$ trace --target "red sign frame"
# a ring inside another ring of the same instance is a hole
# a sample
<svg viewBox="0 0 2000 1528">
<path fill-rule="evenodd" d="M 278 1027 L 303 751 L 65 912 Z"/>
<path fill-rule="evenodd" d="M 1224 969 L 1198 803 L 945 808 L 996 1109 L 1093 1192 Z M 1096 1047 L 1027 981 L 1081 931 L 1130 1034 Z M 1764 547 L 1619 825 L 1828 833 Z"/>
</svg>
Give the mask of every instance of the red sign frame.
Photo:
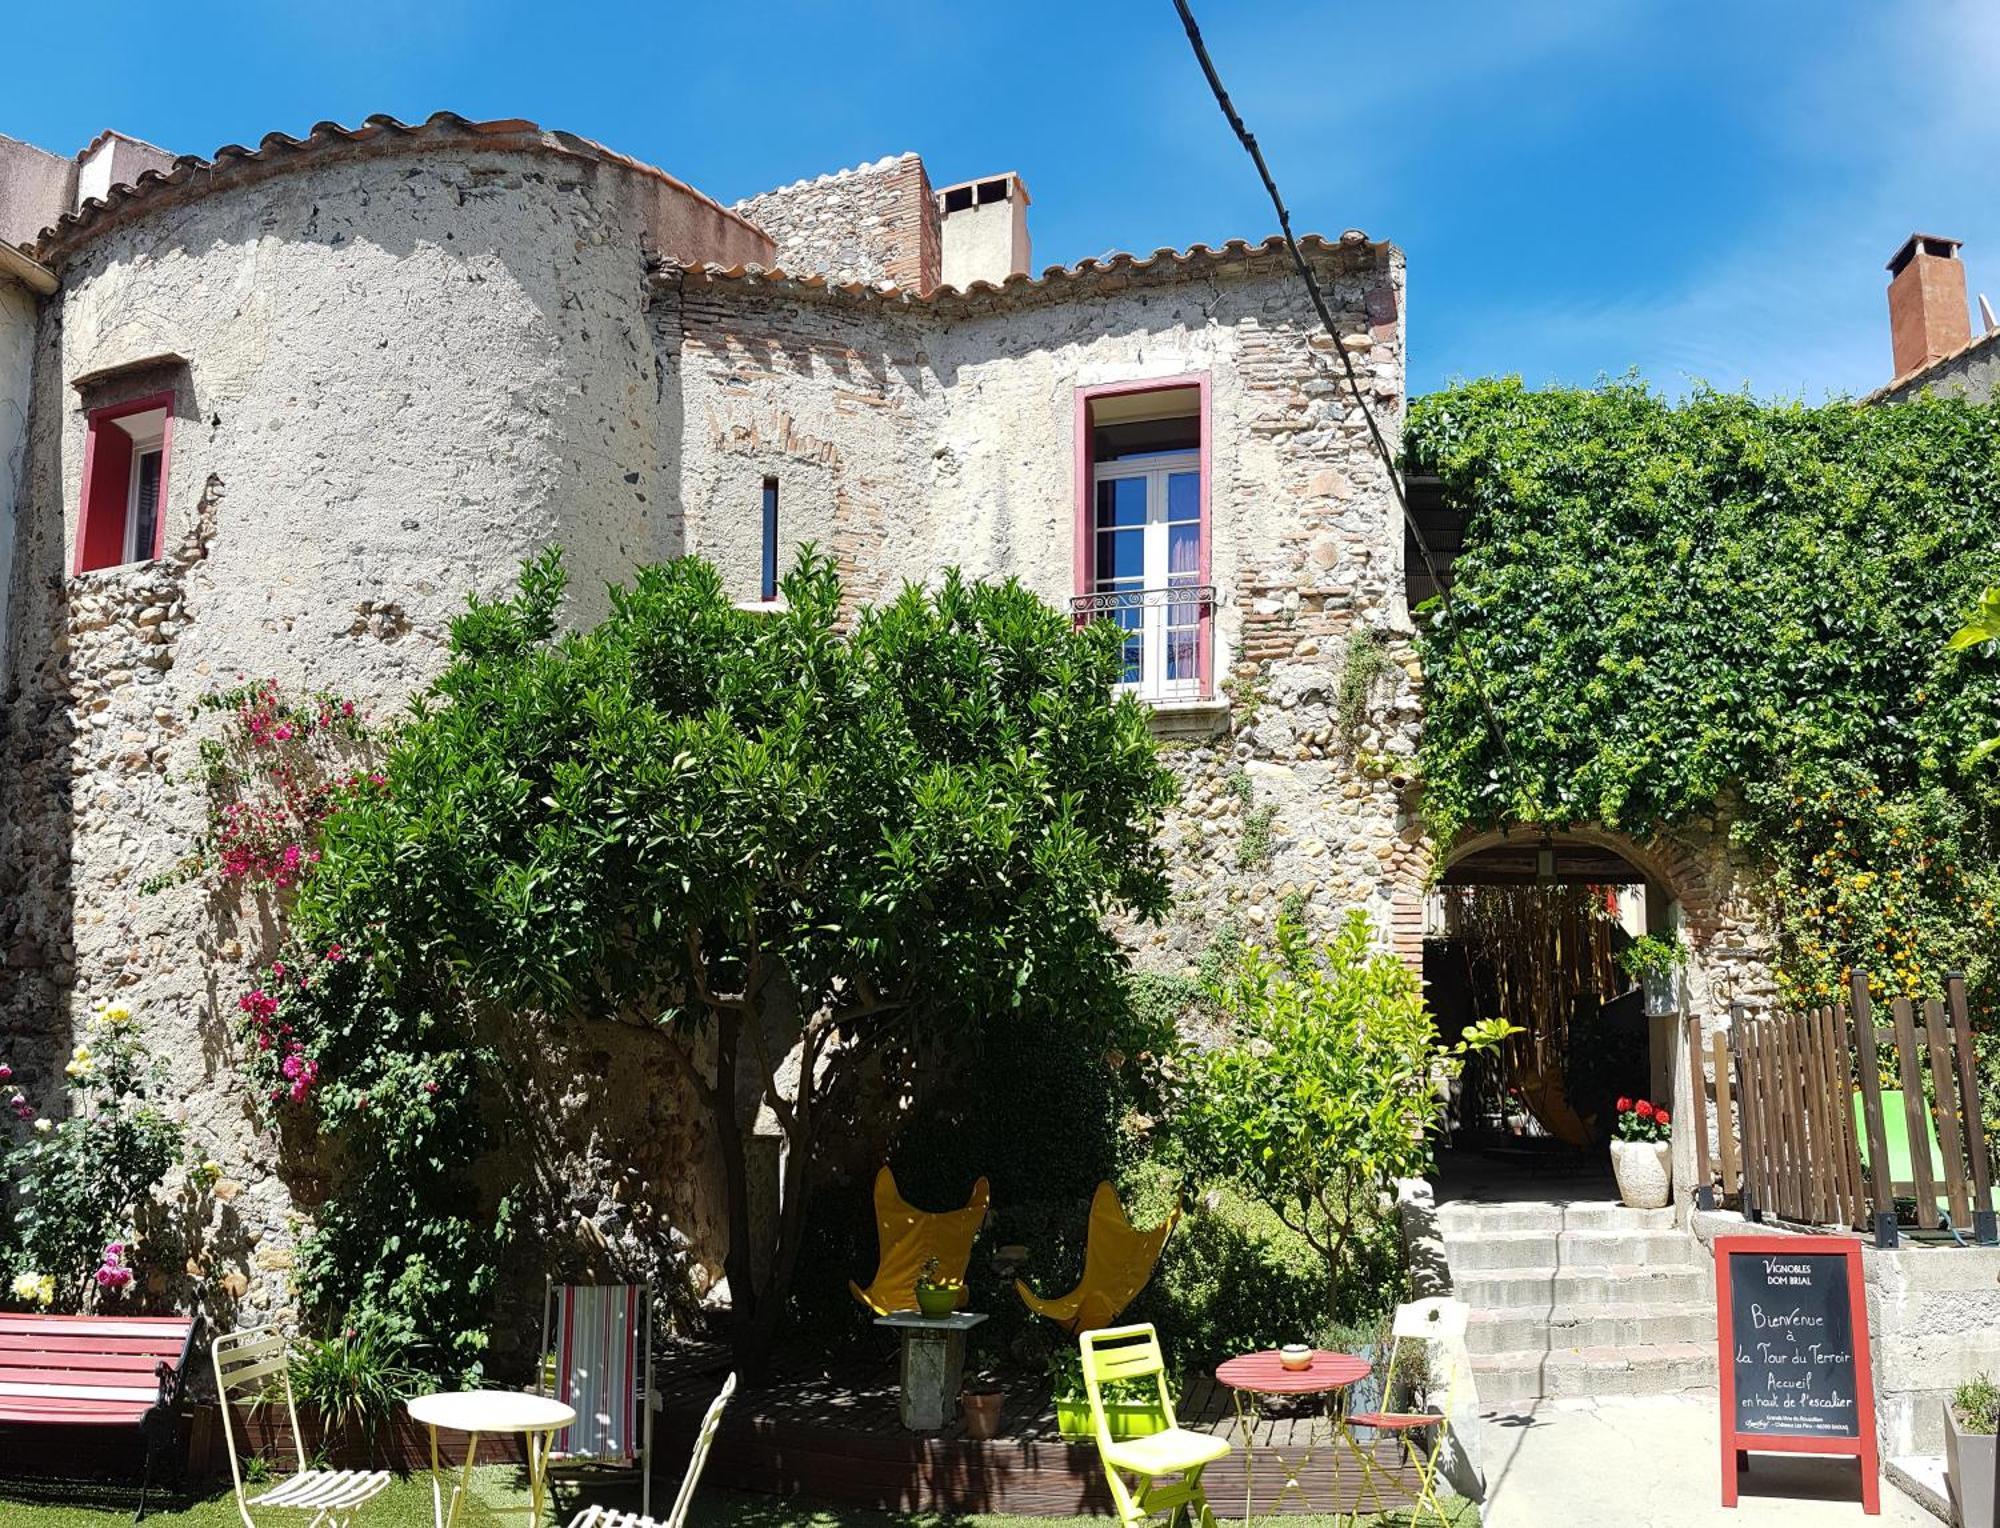
<svg viewBox="0 0 2000 1528">
<path fill-rule="evenodd" d="M 1738 1505 L 1739 1475 L 1748 1468 L 1749 1452 L 1857 1457 L 1860 1464 L 1863 1512 L 1867 1515 L 1880 1515 L 1879 1454 L 1861 1242 L 1852 1237 L 1799 1235 L 1742 1235 L 1717 1237 L 1713 1245 L 1716 1279 L 1721 1451 L 1721 1505 L 1729 1509 Z M 1837 1437 L 1738 1432 L 1734 1356 L 1732 1343 L 1734 1310 L 1728 1258 L 1736 1254 L 1787 1254 L 1839 1255 L 1846 1260 L 1856 1385 L 1857 1437 Z"/>
</svg>

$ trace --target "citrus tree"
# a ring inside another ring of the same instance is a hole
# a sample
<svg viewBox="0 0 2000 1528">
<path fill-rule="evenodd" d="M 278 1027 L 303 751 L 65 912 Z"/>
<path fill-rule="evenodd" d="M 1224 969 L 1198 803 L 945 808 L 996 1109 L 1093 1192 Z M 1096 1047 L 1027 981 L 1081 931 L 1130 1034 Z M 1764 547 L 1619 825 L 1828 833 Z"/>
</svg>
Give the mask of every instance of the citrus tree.
<svg viewBox="0 0 2000 1528">
<path fill-rule="evenodd" d="M 1159 916 L 1169 890 L 1154 829 L 1174 793 L 1136 701 L 1114 697 L 1121 664 L 1109 630 L 1082 629 L 1015 583 L 973 584 L 955 575 L 849 617 L 832 561 L 808 550 L 782 584 L 780 609 L 749 613 L 731 604 L 713 567 L 693 557 L 642 569 L 594 630 L 559 632 L 564 573 L 554 553 L 528 566 L 514 599 L 474 605 L 453 624 L 451 663 L 382 761 L 383 787 L 357 793 L 325 823 L 318 866 L 299 891 L 293 926 L 305 947 L 366 963 L 385 1010 L 438 1011 L 441 988 L 494 1010 L 539 1012 L 555 1023 L 628 1025 L 653 1037 L 707 1117 L 728 1192 L 727 1275 L 741 1361 L 754 1367 L 769 1348 L 796 1266 L 826 1102 L 886 1053 L 921 1042 L 935 1050 L 1031 1008 L 1089 1024 L 1123 971 L 1106 915 Z M 417 1061 L 379 1056 L 383 1030 L 312 996 L 341 990 L 327 980 L 282 1011 L 326 1098 L 342 1097 L 343 1069 L 428 1079 L 424 1129 L 453 1086 Z M 766 1225 L 753 1216 L 746 1135 L 761 1108 L 785 1138 L 778 1214 Z M 405 1024 L 399 1045 L 459 1043 L 439 1030 Z"/>
<path fill-rule="evenodd" d="M 1378 1217 L 1380 1196 L 1396 1179 L 1425 1173 L 1432 1165 L 1431 1137 L 1443 1121 L 1444 1086 L 1469 1052 L 1496 1046 L 1513 1028 L 1503 1020 L 1481 1021 L 1452 1046 L 1442 1046 L 1413 972 L 1379 944 L 1366 914 L 1354 909 L 1329 941 L 1317 948 L 1299 923 L 1281 918 L 1270 950 L 1247 945 L 1211 993 L 1227 1027 L 1222 1044 L 1192 1047 L 1184 1054 L 1176 1127 L 1181 1146 L 1200 1170 L 1241 1183 L 1309 1243 L 1324 1262 L 1331 1308 L 1348 1269 L 1349 1250 L 1358 1230 Z"/>
</svg>

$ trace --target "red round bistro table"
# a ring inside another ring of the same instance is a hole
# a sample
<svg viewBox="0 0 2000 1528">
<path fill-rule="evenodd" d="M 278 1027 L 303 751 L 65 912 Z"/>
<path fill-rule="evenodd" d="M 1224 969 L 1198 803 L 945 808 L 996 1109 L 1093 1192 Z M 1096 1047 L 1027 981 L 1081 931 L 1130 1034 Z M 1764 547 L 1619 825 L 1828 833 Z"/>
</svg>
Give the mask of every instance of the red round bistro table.
<svg viewBox="0 0 2000 1528">
<path fill-rule="evenodd" d="M 1273 1515 L 1282 1509 L 1288 1494 L 1296 1494 L 1304 1507 L 1312 1507 L 1301 1477 L 1319 1448 L 1329 1448 L 1336 1498 L 1341 1474 L 1340 1450 L 1354 1451 L 1357 1447 L 1347 1429 L 1341 1393 L 1370 1374 L 1372 1365 L 1358 1357 L 1315 1348 L 1307 1368 L 1286 1369 L 1277 1350 L 1265 1350 L 1237 1356 L 1222 1363 L 1216 1370 L 1217 1382 L 1232 1391 L 1244 1457 L 1245 1481 L 1245 1523 L 1251 1521 L 1257 1452 L 1254 1443 L 1261 1397 L 1324 1396 L 1324 1416 L 1308 1422 L 1305 1452 L 1289 1457 L 1273 1447 L 1264 1450 L 1286 1477 L 1272 1506 Z M 1337 1520 L 1342 1515 L 1332 1502 L 1327 1507 Z"/>
</svg>

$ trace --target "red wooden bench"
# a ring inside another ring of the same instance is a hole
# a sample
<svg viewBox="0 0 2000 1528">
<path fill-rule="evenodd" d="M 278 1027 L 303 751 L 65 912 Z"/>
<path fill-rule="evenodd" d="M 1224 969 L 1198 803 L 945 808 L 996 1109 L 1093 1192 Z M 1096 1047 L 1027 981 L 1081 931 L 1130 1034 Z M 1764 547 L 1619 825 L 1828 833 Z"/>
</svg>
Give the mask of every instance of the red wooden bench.
<svg viewBox="0 0 2000 1528">
<path fill-rule="evenodd" d="M 187 1379 L 196 1353 L 201 1325 L 200 1317 L 111 1317 L 0 1313 L 0 1429 L 27 1426 L 130 1428 L 139 1432 L 147 1448 L 139 1509 L 141 1516 L 157 1458 L 166 1453 L 178 1436 Z"/>
</svg>

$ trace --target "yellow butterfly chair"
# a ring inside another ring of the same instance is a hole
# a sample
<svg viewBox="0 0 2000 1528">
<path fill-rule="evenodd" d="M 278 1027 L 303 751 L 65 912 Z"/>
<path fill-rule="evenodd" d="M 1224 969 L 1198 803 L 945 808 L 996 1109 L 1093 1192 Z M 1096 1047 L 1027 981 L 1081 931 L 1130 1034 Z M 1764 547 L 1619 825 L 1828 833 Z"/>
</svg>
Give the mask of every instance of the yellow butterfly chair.
<svg viewBox="0 0 2000 1528">
<path fill-rule="evenodd" d="M 1133 1528 L 1153 1514 L 1186 1512 L 1194 1528 L 1218 1528 L 1200 1481 L 1205 1468 L 1233 1452 L 1227 1439 L 1179 1426 L 1167 1384 L 1164 1361 L 1155 1328 L 1149 1323 L 1084 1332 L 1078 1339 L 1082 1372 L 1092 1417 L 1093 1433 L 1117 1517 L 1123 1528 Z M 1142 1381 L 1153 1380 L 1166 1429 L 1143 1437 L 1112 1440 L 1101 1394 L 1105 1383 Z"/>
<path fill-rule="evenodd" d="M 917 1309 L 914 1285 L 926 1262 L 936 1259 L 940 1278 L 961 1284 L 958 1305 L 963 1306 L 967 1294 L 963 1286 L 974 1239 L 986 1216 L 990 1186 L 984 1177 L 977 1180 L 965 1208 L 941 1213 L 923 1212 L 904 1201 L 886 1164 L 876 1176 L 873 1193 L 880 1248 L 879 1265 L 873 1281 L 865 1289 L 849 1280 L 849 1288 L 857 1300 L 879 1316 Z"/>
<path fill-rule="evenodd" d="M 1142 1232 L 1132 1226 L 1111 1184 L 1102 1181 L 1095 1190 L 1090 1211 L 1082 1279 L 1069 1294 L 1048 1300 L 1037 1295 L 1021 1279 L 1014 1282 L 1018 1294 L 1031 1311 L 1058 1324 L 1072 1335 L 1108 1326 L 1134 1300 L 1150 1279 L 1181 1212 L 1178 1201 L 1160 1226 Z"/>
</svg>

